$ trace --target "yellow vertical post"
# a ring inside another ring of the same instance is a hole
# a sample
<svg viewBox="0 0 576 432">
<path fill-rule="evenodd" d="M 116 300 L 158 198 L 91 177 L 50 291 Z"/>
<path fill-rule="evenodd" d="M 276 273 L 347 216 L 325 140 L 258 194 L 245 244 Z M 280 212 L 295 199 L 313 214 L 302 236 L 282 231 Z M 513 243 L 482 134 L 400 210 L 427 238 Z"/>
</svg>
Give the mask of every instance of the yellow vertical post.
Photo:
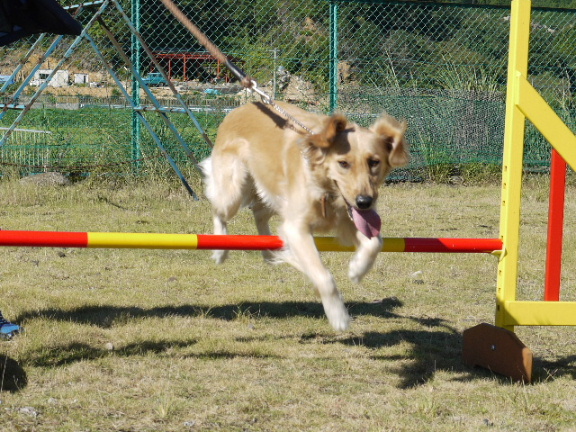
<svg viewBox="0 0 576 432">
<path fill-rule="evenodd" d="M 497 279 L 496 312 L 495 324 L 499 327 L 503 327 L 513 331 L 514 327 L 506 324 L 505 302 L 516 300 L 518 272 L 520 221 L 525 124 L 527 119 L 518 106 L 519 80 L 521 76 L 527 76 L 528 66 L 531 12 L 531 0 L 513 0 L 511 6 L 511 19 L 506 107 L 502 180 L 500 228 L 500 237 L 505 248 L 499 263 Z"/>
</svg>

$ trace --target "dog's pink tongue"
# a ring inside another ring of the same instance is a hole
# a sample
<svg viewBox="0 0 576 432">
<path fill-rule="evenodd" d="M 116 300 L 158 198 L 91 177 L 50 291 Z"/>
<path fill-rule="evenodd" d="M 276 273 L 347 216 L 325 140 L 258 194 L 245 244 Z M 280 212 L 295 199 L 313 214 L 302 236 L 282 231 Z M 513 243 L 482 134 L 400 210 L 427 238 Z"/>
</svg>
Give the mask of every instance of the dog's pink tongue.
<svg viewBox="0 0 576 432">
<path fill-rule="evenodd" d="M 380 234 L 381 226 L 381 219 L 377 213 L 373 210 L 359 210 L 353 207 L 352 208 L 352 215 L 354 223 L 358 230 L 363 233 L 366 237 L 370 238 L 378 236 Z"/>
</svg>

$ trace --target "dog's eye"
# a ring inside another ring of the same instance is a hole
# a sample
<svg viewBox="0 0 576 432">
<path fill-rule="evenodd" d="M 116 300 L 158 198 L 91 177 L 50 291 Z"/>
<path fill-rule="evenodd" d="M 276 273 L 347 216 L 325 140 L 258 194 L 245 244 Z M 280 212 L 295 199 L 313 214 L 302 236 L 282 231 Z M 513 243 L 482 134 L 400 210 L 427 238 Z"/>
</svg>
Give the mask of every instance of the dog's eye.
<svg viewBox="0 0 576 432">
<path fill-rule="evenodd" d="M 346 169 L 350 168 L 350 164 L 346 161 L 340 161 L 338 162 L 341 167 L 345 169 Z"/>
<path fill-rule="evenodd" d="M 368 165 L 370 168 L 374 168 L 380 165 L 380 161 L 376 159 L 369 159 L 368 161 Z"/>
</svg>

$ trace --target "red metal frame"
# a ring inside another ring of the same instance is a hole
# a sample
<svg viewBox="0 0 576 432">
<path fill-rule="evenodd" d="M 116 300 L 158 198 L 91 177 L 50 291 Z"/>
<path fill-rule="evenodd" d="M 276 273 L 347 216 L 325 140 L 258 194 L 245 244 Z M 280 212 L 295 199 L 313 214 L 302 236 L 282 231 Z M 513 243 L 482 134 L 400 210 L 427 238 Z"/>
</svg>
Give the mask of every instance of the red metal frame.
<svg viewBox="0 0 576 432">
<path fill-rule="evenodd" d="M 169 79 L 172 79 L 173 71 L 173 61 L 181 61 L 182 63 L 183 80 L 188 81 L 189 62 L 216 64 L 216 78 L 220 78 L 223 76 L 226 82 L 229 82 L 232 76 L 225 67 L 223 72 L 222 63 L 209 53 L 190 52 L 176 53 L 154 52 L 153 54 L 157 61 L 167 63 L 166 67 Z M 244 62 L 238 58 L 229 57 L 230 61 L 236 64 L 243 64 Z"/>
</svg>

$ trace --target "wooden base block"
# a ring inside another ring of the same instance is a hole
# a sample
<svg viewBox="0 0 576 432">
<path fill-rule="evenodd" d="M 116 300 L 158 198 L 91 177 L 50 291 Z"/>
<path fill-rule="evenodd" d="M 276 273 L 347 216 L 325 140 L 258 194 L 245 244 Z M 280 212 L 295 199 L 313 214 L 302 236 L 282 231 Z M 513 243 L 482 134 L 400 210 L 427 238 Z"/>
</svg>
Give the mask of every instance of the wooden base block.
<svg viewBox="0 0 576 432">
<path fill-rule="evenodd" d="M 478 366 L 511 378 L 516 381 L 531 382 L 532 377 L 533 357 L 531 350 L 520 341 L 514 332 L 488 324 L 484 323 L 463 331 L 463 362 L 470 367 Z"/>
</svg>

